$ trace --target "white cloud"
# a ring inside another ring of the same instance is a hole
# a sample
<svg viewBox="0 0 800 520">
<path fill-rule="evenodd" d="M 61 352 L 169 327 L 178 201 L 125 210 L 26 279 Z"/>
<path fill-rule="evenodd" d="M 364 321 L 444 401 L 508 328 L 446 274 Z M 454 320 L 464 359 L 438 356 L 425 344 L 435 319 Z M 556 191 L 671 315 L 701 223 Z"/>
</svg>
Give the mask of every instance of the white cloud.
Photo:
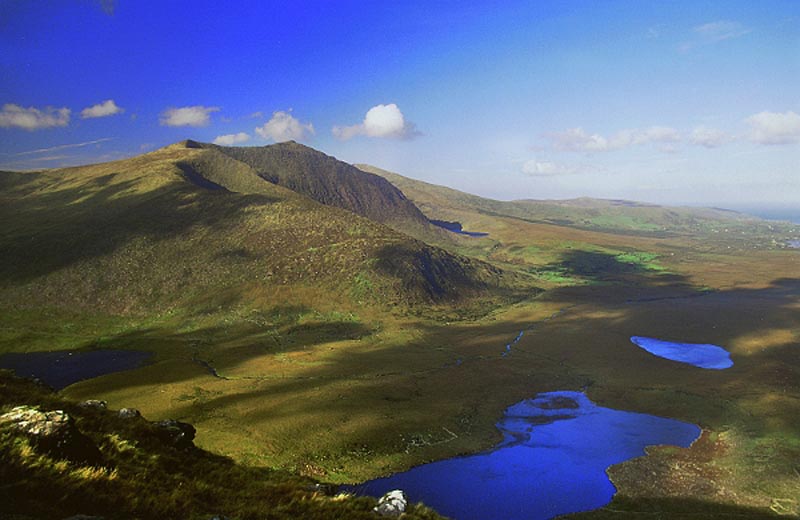
<svg viewBox="0 0 800 520">
<path fill-rule="evenodd" d="M 277 142 L 283 142 L 293 140 L 299 141 L 304 139 L 316 133 L 311 123 L 305 124 L 301 123 L 298 119 L 293 117 L 289 112 L 277 111 L 273 113 L 271 119 L 261 127 L 256 127 L 255 132 L 265 139 Z"/>
<path fill-rule="evenodd" d="M 701 46 L 714 44 L 722 41 L 740 37 L 752 32 L 752 30 L 743 26 L 741 23 L 727 20 L 720 20 L 693 27 L 693 35 L 690 40 L 680 45 L 679 49 L 684 52 L 688 51 L 696 47 Z"/>
<path fill-rule="evenodd" d="M 224 146 L 230 146 L 246 142 L 250 140 L 251 136 L 245 132 L 241 132 L 236 134 L 231 134 L 221 135 L 217 137 L 213 140 L 213 144 Z"/>
<path fill-rule="evenodd" d="M 681 138 L 680 134 L 675 128 L 657 126 L 653 126 L 646 129 L 634 131 L 632 138 L 632 144 L 661 143 L 673 143 L 680 142 Z"/>
<path fill-rule="evenodd" d="M 522 172 L 528 175 L 537 177 L 567 175 L 580 173 L 581 168 L 574 166 L 570 166 L 549 161 L 540 161 L 535 159 L 531 159 L 522 164 Z"/>
<path fill-rule="evenodd" d="M 715 148 L 734 140 L 731 136 L 720 130 L 703 126 L 699 126 L 694 129 L 689 139 L 692 144 L 709 148 Z"/>
<path fill-rule="evenodd" d="M 114 100 L 110 99 L 100 103 L 83 109 L 80 114 L 82 119 L 91 118 L 97 118 L 111 116 L 125 111 L 123 109 L 115 104 Z"/>
<path fill-rule="evenodd" d="M 774 145 L 788 144 L 800 142 L 800 115 L 792 111 L 788 111 L 785 113 L 777 113 L 764 111 L 749 117 L 745 120 L 751 126 L 750 140 L 759 144 Z"/>
<path fill-rule="evenodd" d="M 552 133 L 547 136 L 550 140 L 553 147 L 559 150 L 579 152 L 596 152 L 617 150 L 637 145 L 652 143 L 660 144 L 680 142 L 681 138 L 679 131 L 669 127 L 654 126 L 644 129 L 628 129 L 622 130 L 607 138 L 599 134 L 590 134 L 580 127 L 565 130 L 565 131 Z"/>
<path fill-rule="evenodd" d="M 44 148 L 36 149 L 13 154 L 17 156 L 38 154 L 60 150 L 84 147 L 113 140 L 113 138 L 103 138 L 79 143 L 67 144 Z"/>
<path fill-rule="evenodd" d="M 410 139 L 418 135 L 414 124 L 405 120 L 404 116 L 396 104 L 392 103 L 387 105 L 380 104 L 373 107 L 368 110 L 362 123 L 349 126 L 334 126 L 332 132 L 335 137 L 341 140 L 348 140 L 361 134 L 368 137 L 402 139 Z"/>
<path fill-rule="evenodd" d="M 219 111 L 219 107 L 189 106 L 190 107 L 172 108 L 167 109 L 160 115 L 160 124 L 164 126 L 180 127 L 181 126 L 200 127 L 207 126 L 210 121 L 210 114 Z"/>
<path fill-rule="evenodd" d="M 56 108 L 48 106 L 43 109 L 38 109 L 34 107 L 24 108 L 15 104 L 5 104 L 0 111 L 0 127 L 6 128 L 15 127 L 31 131 L 40 129 L 67 126 L 70 119 L 70 109 L 66 108 Z"/>
<path fill-rule="evenodd" d="M 46 156 L 35 158 L 28 159 L 29 161 L 34 162 L 42 162 L 59 161 L 67 159 L 73 159 L 73 157 L 69 155 L 56 155 L 52 156 Z"/>
<path fill-rule="evenodd" d="M 572 151 L 604 151 L 609 149 L 609 145 L 608 140 L 598 134 L 588 134 L 581 126 L 576 128 L 568 129 L 562 132 L 556 132 L 548 135 L 551 142 L 554 147 L 561 150 Z"/>
<path fill-rule="evenodd" d="M 390 137 L 392 138 L 403 137 L 406 131 L 406 126 L 403 114 L 395 104 L 379 105 L 372 108 L 367 112 L 363 123 L 365 135 L 372 137 Z"/>
<path fill-rule="evenodd" d="M 693 28 L 694 32 L 707 42 L 716 42 L 738 37 L 750 33 L 751 29 L 746 28 L 739 22 L 725 20 L 721 20 L 700 25 Z"/>
<path fill-rule="evenodd" d="M 349 140 L 358 135 L 363 134 L 363 127 L 360 123 L 356 125 L 348 126 L 344 127 L 338 126 L 334 126 L 332 129 L 332 133 L 336 138 L 340 140 L 345 141 Z"/>
</svg>

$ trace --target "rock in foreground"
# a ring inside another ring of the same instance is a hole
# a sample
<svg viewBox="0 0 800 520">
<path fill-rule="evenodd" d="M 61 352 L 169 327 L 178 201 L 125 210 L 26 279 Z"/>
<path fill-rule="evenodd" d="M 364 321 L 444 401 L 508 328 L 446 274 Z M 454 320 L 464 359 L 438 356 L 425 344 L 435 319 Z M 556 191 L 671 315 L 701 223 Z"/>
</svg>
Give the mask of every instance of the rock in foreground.
<svg viewBox="0 0 800 520">
<path fill-rule="evenodd" d="M 160 436 L 164 441 L 178 449 L 185 449 L 194 447 L 193 440 L 196 434 L 196 429 L 190 424 L 171 419 L 158 422 L 156 425 L 159 428 Z"/>
<path fill-rule="evenodd" d="M 398 489 L 386 493 L 380 498 L 378 504 L 373 510 L 382 516 L 396 517 L 404 513 L 408 504 L 408 500 L 404 492 Z"/>
<path fill-rule="evenodd" d="M 76 427 L 72 418 L 65 412 L 61 410 L 48 411 L 44 412 L 35 407 L 27 406 L 18 406 L 0 417 L 0 426 L 23 434 L 29 438 L 34 447 L 57 459 L 65 459 L 78 463 L 96 465 L 102 463 L 102 456 L 100 452 L 90 439 L 82 434 Z"/>
</svg>

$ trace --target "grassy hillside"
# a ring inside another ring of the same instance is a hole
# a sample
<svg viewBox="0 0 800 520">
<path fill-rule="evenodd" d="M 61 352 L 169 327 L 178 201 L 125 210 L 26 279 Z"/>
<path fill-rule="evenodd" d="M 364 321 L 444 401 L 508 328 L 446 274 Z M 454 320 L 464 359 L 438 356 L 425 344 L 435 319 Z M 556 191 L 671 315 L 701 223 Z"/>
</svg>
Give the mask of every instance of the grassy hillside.
<svg viewBox="0 0 800 520">
<path fill-rule="evenodd" d="M 800 226 L 762 220 L 726 210 L 699 208 L 677 208 L 614 200 L 577 199 L 569 201 L 496 201 L 411 179 L 367 165 L 358 165 L 363 169 L 383 176 L 401 188 L 429 218 L 460 223 L 465 230 L 489 233 L 484 237 L 458 237 L 454 250 L 533 277 L 544 287 L 603 283 L 642 284 L 654 275 L 666 283 L 673 283 L 679 273 L 700 288 L 713 287 L 716 282 L 708 269 L 703 269 L 701 276 L 694 266 L 726 263 L 731 254 L 753 256 L 765 251 L 785 251 L 788 240 L 800 235 Z"/>
<path fill-rule="evenodd" d="M 71 308 L 148 314 L 202 309 L 241 301 L 246 293 L 268 295 L 292 286 L 312 286 L 334 299 L 405 308 L 420 304 L 443 304 L 501 296 L 504 274 L 492 266 L 441 251 L 346 210 L 325 206 L 281 186 L 262 181 L 249 166 L 215 151 L 175 145 L 137 158 L 113 163 L 27 174 L 4 173 L 1 216 L 5 224 L 0 232 L 0 286 L 5 304 L 20 308 L 54 304 Z"/>
<path fill-rule="evenodd" d="M 737 231 L 746 230 L 751 234 L 762 233 L 771 235 L 775 227 L 786 227 L 779 224 L 766 222 L 744 214 L 722 209 L 708 208 L 668 207 L 622 200 L 606 200 L 583 198 L 560 201 L 535 200 L 497 201 L 412 179 L 368 165 L 358 164 L 358 168 L 385 178 L 400 188 L 429 218 L 445 220 L 467 219 L 470 213 L 499 217 L 509 217 L 533 223 L 550 224 L 586 230 L 644 236 L 662 237 L 693 233 L 718 233 L 735 226 Z"/>
<path fill-rule="evenodd" d="M 99 459 L 91 463 L 63 457 L 59 449 L 46 449 L 38 439 L 14 430 L 8 423 L 0 423 L 0 481 L 0 517 L 19 519 L 57 519 L 75 515 L 101 516 L 110 519 L 155 518 L 207 519 L 211 517 L 246 519 L 373 519 L 381 517 L 373 512 L 376 500 L 336 494 L 335 487 L 319 485 L 315 480 L 281 471 L 241 466 L 226 458 L 193 447 L 174 445 L 158 426 L 141 417 L 121 418 L 114 410 L 87 408 L 54 395 L 42 386 L 15 378 L 5 371 L 0 371 L 0 416 L 18 406 L 38 407 L 41 411 L 63 410 L 71 417 L 77 430 L 98 450 Z M 433 520 L 440 517 L 422 505 L 412 505 L 403 518 Z"/>
</svg>

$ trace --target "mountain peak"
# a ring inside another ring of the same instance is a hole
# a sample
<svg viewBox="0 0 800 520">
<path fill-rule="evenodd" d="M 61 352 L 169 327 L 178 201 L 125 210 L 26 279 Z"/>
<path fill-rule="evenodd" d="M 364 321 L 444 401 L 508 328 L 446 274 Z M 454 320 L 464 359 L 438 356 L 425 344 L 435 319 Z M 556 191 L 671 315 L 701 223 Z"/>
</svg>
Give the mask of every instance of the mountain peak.
<svg viewBox="0 0 800 520">
<path fill-rule="evenodd" d="M 405 232 L 416 233 L 431 229 L 426 217 L 398 188 L 382 177 L 362 171 L 352 165 L 339 160 L 320 151 L 295 141 L 287 141 L 259 147 L 240 147 L 205 145 L 197 144 L 202 147 L 212 148 L 233 159 L 250 167 L 261 179 L 301 194 L 323 204 L 342 208 Z"/>
</svg>

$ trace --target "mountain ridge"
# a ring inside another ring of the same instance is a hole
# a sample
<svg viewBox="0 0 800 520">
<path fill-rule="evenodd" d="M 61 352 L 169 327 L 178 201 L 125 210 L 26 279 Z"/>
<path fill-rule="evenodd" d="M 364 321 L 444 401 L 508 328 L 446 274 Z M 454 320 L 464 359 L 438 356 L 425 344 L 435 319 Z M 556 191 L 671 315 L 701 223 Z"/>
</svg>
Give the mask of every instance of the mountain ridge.
<svg viewBox="0 0 800 520">
<path fill-rule="evenodd" d="M 289 189 L 326 205 L 342 208 L 418 238 L 443 238 L 441 234 L 428 221 L 424 214 L 393 184 L 380 176 L 365 172 L 351 165 L 310 147 L 291 141 L 258 147 L 228 147 L 188 140 L 171 146 L 184 146 L 190 149 L 197 148 L 216 152 L 249 167 L 249 176 L 254 175 L 274 185 Z M 249 182 L 246 187 L 239 185 L 236 190 L 245 192 L 254 188 L 255 183 Z M 205 175 L 209 168 L 200 168 L 199 175 Z"/>
<path fill-rule="evenodd" d="M 215 298 L 227 298 L 248 293 L 273 294 L 285 287 L 314 286 L 321 293 L 356 306 L 359 302 L 399 308 L 484 300 L 507 292 L 509 277 L 494 266 L 437 248 L 346 209 L 323 204 L 283 186 L 263 180 L 252 167 L 213 148 L 182 142 L 131 159 L 34 173 L 1 175 L 0 216 L 7 224 L 0 235 L 0 290 L 8 304 L 25 307 L 52 304 L 126 312 L 147 309 L 193 308 Z"/>
<path fill-rule="evenodd" d="M 520 199 L 511 201 L 499 201 L 414 179 L 367 164 L 355 164 L 362 170 L 382 176 L 400 188 L 431 219 L 450 221 L 458 221 L 470 212 L 494 216 L 502 216 L 533 222 L 591 230 L 638 234 L 646 236 L 660 236 L 681 231 L 693 231 L 711 222 L 722 222 L 728 220 L 761 220 L 756 217 L 735 211 L 717 208 L 674 207 L 643 202 L 618 199 L 598 199 L 586 197 L 561 200 Z"/>
</svg>

